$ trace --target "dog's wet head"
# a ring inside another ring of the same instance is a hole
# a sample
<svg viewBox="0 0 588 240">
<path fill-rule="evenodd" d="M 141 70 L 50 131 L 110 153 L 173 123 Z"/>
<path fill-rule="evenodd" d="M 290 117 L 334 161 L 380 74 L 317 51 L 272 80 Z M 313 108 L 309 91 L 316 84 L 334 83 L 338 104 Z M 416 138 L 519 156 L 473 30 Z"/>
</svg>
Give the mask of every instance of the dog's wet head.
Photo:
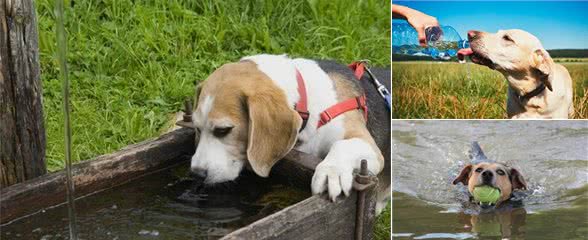
<svg viewBox="0 0 588 240">
<path fill-rule="evenodd" d="M 509 199 L 513 190 L 518 189 L 526 189 L 526 183 L 523 177 L 518 170 L 509 167 L 503 164 L 499 163 L 482 162 L 474 165 L 470 164 L 466 165 L 461 171 L 460 173 L 453 182 L 453 184 L 461 183 L 467 185 L 469 193 L 473 196 L 475 187 L 484 186 L 489 186 L 500 190 L 500 198 L 496 204 L 497 206 L 501 203 Z"/>
<path fill-rule="evenodd" d="M 501 30 L 496 33 L 491 33 L 476 31 L 473 30 L 468 32 L 468 38 L 471 48 L 470 57 L 473 62 L 482 65 L 484 65 L 508 75 L 518 74 L 522 72 L 530 72 L 542 74 L 549 74 L 550 71 L 549 66 L 553 61 L 538 39 L 534 36 L 526 31 L 515 29 L 509 30 Z"/>
<path fill-rule="evenodd" d="M 296 112 L 287 105 L 286 96 L 269 78 L 258 70 L 253 62 L 243 61 L 244 62 L 225 64 L 210 75 L 196 91 L 196 107 L 193 114 L 193 123 L 199 138 L 196 151 L 191 160 L 191 172 L 205 178 L 205 184 L 212 184 L 229 181 L 236 179 L 245 166 L 249 166 L 257 175 L 266 177 L 275 163 L 293 148 L 301 122 Z"/>
</svg>

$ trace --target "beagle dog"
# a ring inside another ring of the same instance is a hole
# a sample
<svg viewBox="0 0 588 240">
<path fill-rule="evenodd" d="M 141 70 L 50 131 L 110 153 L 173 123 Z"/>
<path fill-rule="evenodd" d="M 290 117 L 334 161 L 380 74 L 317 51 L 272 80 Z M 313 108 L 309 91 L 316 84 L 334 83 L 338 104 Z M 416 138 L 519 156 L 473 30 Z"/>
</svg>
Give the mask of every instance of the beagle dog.
<svg viewBox="0 0 588 240">
<path fill-rule="evenodd" d="M 507 114 L 509 118 L 555 118 L 566 119 L 573 116 L 574 111 L 573 104 L 573 89 L 572 80 L 566 68 L 560 64 L 556 64 L 537 38 L 528 32 L 516 29 L 502 30 L 495 33 L 490 33 L 475 31 L 468 31 L 468 38 L 471 48 L 461 49 L 458 53 L 458 58 L 462 61 L 466 55 L 476 64 L 484 65 L 503 74 L 508 82 Z"/>
<path fill-rule="evenodd" d="M 493 205 L 483 205 L 474 201 L 474 204 L 479 204 L 484 209 L 491 209 L 501 207 L 509 200 L 511 199 L 514 190 L 521 189 L 526 189 L 527 185 L 522 175 L 517 169 L 509 167 L 505 164 L 490 160 L 485 156 L 481 148 L 477 142 L 473 142 L 470 154 L 471 163 L 464 166 L 460 173 L 453 181 L 454 185 L 461 183 L 467 186 L 470 197 L 470 202 L 473 202 L 474 189 L 477 187 L 486 185 L 500 190 L 500 199 Z"/>
<path fill-rule="evenodd" d="M 317 156 L 324 160 L 317 165 L 311 184 L 311 190 L 315 195 L 326 191 L 334 202 L 339 195 L 349 195 L 352 188 L 354 171 L 359 169 L 361 159 L 367 159 L 369 171 L 375 175 L 382 173 L 387 174 L 389 180 L 390 170 L 382 171 L 387 164 L 381 150 L 390 151 L 390 114 L 380 103 L 383 99 L 371 99 L 368 93 L 367 106 L 371 110 L 365 120 L 365 108 L 353 109 L 342 112 L 337 116 L 329 116 L 329 121 L 324 122 L 325 111 L 336 104 L 352 99 L 357 99 L 364 94 L 360 81 L 354 79 L 353 72 L 345 66 L 328 61 L 318 61 L 300 58 L 290 58 L 285 55 L 264 55 L 247 56 L 236 62 L 226 64 L 217 69 L 202 83 L 197 87 L 193 123 L 199 135 L 198 147 L 191 160 L 191 171 L 205 178 L 205 183 L 210 184 L 231 181 L 237 178 L 244 167 L 251 168 L 258 176 L 267 177 L 275 163 L 293 149 Z M 385 205 L 385 200 L 390 196 L 389 181 L 380 184 L 387 185 L 387 191 L 380 194 L 382 202 L 378 205 L 380 211 Z M 376 129 L 371 131 L 380 136 L 373 138 L 365 123 L 374 123 Z M 300 112 L 299 105 L 305 105 L 305 113 Z"/>
</svg>

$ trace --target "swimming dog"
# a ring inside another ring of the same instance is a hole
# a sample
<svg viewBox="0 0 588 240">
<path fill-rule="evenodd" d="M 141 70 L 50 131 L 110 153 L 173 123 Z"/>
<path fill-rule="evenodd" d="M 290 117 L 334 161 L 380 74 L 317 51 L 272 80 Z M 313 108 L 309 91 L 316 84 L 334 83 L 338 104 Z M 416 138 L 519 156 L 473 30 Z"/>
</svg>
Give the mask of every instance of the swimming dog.
<svg viewBox="0 0 588 240">
<path fill-rule="evenodd" d="M 511 199 L 513 191 L 519 189 L 526 189 L 527 185 L 521 173 L 517 169 L 510 167 L 505 164 L 488 159 L 484 154 L 481 148 L 477 142 L 473 142 L 470 153 L 471 163 L 464 166 L 457 177 L 453 181 L 454 185 L 461 183 L 467 186 L 470 197 L 470 202 L 478 204 L 483 208 L 494 208 L 499 207 Z M 496 203 L 492 204 L 480 203 L 473 200 L 474 189 L 480 186 L 489 186 L 498 189 L 500 192 L 500 198 Z"/>
</svg>

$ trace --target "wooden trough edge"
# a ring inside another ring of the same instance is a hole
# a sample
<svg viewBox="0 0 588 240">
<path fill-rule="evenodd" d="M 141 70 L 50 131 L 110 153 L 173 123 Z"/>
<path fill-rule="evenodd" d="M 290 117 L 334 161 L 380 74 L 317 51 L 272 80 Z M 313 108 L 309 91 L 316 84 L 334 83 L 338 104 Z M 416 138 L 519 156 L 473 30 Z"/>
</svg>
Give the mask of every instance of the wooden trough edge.
<svg viewBox="0 0 588 240">
<path fill-rule="evenodd" d="M 76 196 L 78 198 L 99 191 L 111 188 L 186 160 L 180 157 L 187 155 L 193 155 L 195 148 L 194 130 L 187 128 L 182 128 L 165 134 L 155 139 L 149 140 L 128 146 L 114 153 L 100 156 L 93 159 L 81 162 L 72 167 Z M 4 224 L 19 218 L 29 215 L 46 208 L 65 203 L 65 171 L 59 171 L 7 187 L 0 189 L 0 224 Z M 320 160 L 314 156 L 293 150 L 288 154 L 272 170 L 271 176 L 287 183 L 304 189 L 308 189 L 314 169 Z"/>
<path fill-rule="evenodd" d="M 114 153 L 100 156 L 93 159 L 76 164 L 72 168 L 72 173 L 75 184 L 76 198 L 98 191 L 114 187 L 163 168 L 163 166 L 170 166 L 183 160 L 180 156 L 193 154 L 195 147 L 194 130 L 182 128 L 163 135 L 155 139 L 128 146 Z M 57 205 L 65 202 L 65 171 L 59 171 L 7 187 L 0 190 L 0 225 L 36 212 L 45 208 Z"/>
<path fill-rule="evenodd" d="M 247 239 L 268 240 L 281 239 L 289 240 L 302 239 L 313 240 L 336 239 L 353 239 L 356 230 L 355 225 L 357 202 L 357 192 L 353 191 L 349 196 L 334 203 L 323 196 L 314 195 L 298 203 L 281 210 L 244 227 L 230 233 L 220 240 L 230 240 Z M 361 239 L 373 239 L 373 228 L 375 221 L 375 210 L 376 200 L 375 187 L 366 191 L 366 210 L 363 219 L 364 225 Z"/>
</svg>

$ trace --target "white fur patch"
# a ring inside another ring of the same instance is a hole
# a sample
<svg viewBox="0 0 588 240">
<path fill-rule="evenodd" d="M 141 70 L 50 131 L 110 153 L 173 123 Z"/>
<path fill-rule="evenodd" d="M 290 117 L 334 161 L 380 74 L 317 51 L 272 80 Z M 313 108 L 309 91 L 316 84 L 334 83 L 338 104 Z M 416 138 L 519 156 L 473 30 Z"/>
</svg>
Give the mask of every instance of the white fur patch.
<svg viewBox="0 0 588 240">
<path fill-rule="evenodd" d="M 195 113 L 193 113 L 192 118 L 193 122 L 196 127 L 201 127 L 206 123 L 208 119 L 208 115 L 210 112 L 212 108 L 214 101 L 214 97 L 209 95 L 207 95 L 206 97 L 205 95 L 203 102 L 199 104 L 197 109 Z"/>
<path fill-rule="evenodd" d="M 201 129 L 199 141 L 196 151 L 191 160 L 191 169 L 195 172 L 206 172 L 207 176 L 205 182 L 209 184 L 233 180 L 238 177 L 239 174 L 243 167 L 243 162 L 230 154 L 232 146 L 225 144 L 211 134 L 211 129 L 214 127 L 209 120 L 208 116 L 214 104 L 214 97 L 210 95 L 206 96 L 193 115 L 193 122 L 195 126 Z"/>
</svg>

